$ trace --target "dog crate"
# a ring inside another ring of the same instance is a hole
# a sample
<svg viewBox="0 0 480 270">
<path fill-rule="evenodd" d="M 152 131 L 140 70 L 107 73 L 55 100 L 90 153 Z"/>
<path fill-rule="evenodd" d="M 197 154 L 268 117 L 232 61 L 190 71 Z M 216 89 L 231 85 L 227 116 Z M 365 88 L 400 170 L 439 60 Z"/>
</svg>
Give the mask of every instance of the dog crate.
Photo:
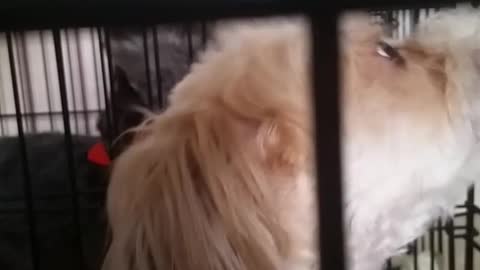
<svg viewBox="0 0 480 270">
<path fill-rule="evenodd" d="M 0 94 L 0 182 L 0 269 L 22 270 L 59 269 L 99 270 L 108 234 L 103 208 L 108 177 L 108 157 L 102 156 L 104 144 L 108 151 L 115 137 L 131 123 L 124 108 L 134 101 L 156 110 L 164 108 L 169 89 L 188 72 L 188 68 L 208 40 L 211 27 L 219 19 L 234 16 L 259 16 L 298 13 L 306 13 L 312 20 L 316 74 L 322 74 L 323 79 L 315 78 L 315 86 L 327 85 L 336 90 L 335 52 L 337 43 L 334 39 L 326 42 L 322 37 L 326 35 L 334 36 L 337 7 L 328 8 L 302 1 L 228 1 L 201 5 L 194 3 L 188 8 L 172 1 L 154 3 L 146 1 L 114 3 L 100 2 L 96 3 L 8 4 L 0 8 Z M 473 186 L 466 194 L 465 202 L 459 206 L 454 220 L 436 222 L 427 234 L 408 246 L 408 253 L 385 262 L 387 269 L 473 270 L 480 268 L 480 246 L 477 238 L 480 227 L 478 201 L 479 196 Z M 331 207 L 320 209 L 321 225 L 320 240 L 322 248 L 322 269 L 345 269 L 342 233 L 338 230 L 342 221 L 340 198 L 340 165 L 338 127 L 337 105 L 330 101 L 338 98 L 335 91 L 316 91 L 318 127 L 328 126 L 327 131 L 318 135 L 318 148 L 332 153 L 328 158 L 319 156 L 321 179 L 330 179 L 319 184 L 320 199 Z M 408 35 L 415 24 L 438 10 L 441 6 L 433 4 L 428 8 L 410 5 L 403 8 L 402 1 L 396 1 L 398 5 L 387 10 L 377 3 L 353 3 L 352 7 L 371 8 L 372 20 L 390 26 L 392 37 L 402 38 Z"/>
</svg>

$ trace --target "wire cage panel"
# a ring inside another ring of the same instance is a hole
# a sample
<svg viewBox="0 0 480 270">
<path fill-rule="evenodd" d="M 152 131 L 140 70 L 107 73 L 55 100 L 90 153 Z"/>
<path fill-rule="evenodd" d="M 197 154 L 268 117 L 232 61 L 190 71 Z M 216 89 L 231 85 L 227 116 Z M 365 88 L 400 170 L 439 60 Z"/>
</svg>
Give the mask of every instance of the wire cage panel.
<svg viewBox="0 0 480 270">
<path fill-rule="evenodd" d="M 118 30 L 100 27 L 53 30 L 9 32 L 0 34 L 0 136 L 5 139 L 49 132 L 57 132 L 62 135 L 47 143 L 56 146 L 55 151 L 61 154 L 56 156 L 37 145 L 40 139 L 24 140 L 29 169 L 33 174 L 21 177 L 34 179 L 36 171 L 47 165 L 40 160 L 58 158 L 58 178 L 51 177 L 60 188 L 52 191 L 31 183 L 11 187 L 15 192 L 0 194 L 0 220 L 8 220 L 2 228 L 2 235 L 12 234 L 10 242 L 26 241 L 28 225 L 37 224 L 34 228 L 36 235 L 30 235 L 40 245 L 33 248 L 41 251 L 30 258 L 28 246 L 20 248 L 21 253 L 14 256 L 0 248 L 0 269 L 40 269 L 58 258 L 47 258 L 49 249 L 47 238 L 52 238 L 55 231 L 66 232 L 71 239 L 56 239 L 57 243 L 73 246 L 65 247 L 64 259 L 58 262 L 59 269 L 76 262 L 72 269 L 98 269 L 100 249 L 89 249 L 100 246 L 104 235 L 94 227 L 104 225 L 100 219 L 97 224 L 88 224 L 92 220 L 97 220 L 103 206 L 106 181 L 82 182 L 82 179 L 104 179 L 105 171 L 81 161 L 93 144 L 99 140 L 98 119 L 104 111 L 109 111 L 109 100 L 116 95 L 111 92 L 115 87 L 112 74 L 116 65 L 122 66 L 132 78 L 132 85 L 150 107 L 159 110 L 166 105 L 166 93 L 188 69 L 189 64 L 195 60 L 196 52 L 204 46 L 208 38 L 208 28 L 206 22 L 177 26 L 181 31 L 168 31 L 157 25 L 140 29 Z M 480 267 L 480 248 L 478 242 L 480 193 L 478 188 L 466 195 L 466 203 L 459 205 L 457 216 L 453 222 L 437 222 L 426 235 L 409 245 L 410 254 L 393 258 L 385 266 L 390 269 L 474 270 Z M 372 20 L 391 23 L 391 37 L 402 39 L 411 34 L 414 24 L 435 13 L 438 8 L 392 10 L 372 13 Z M 175 44 L 179 48 L 177 61 L 182 63 L 178 73 L 171 71 L 172 65 L 163 53 L 171 48 L 164 44 Z M 19 217 L 30 205 L 33 209 L 30 217 Z M 28 194 L 24 189 L 28 186 L 33 189 L 29 203 Z M 22 261 L 24 265 L 8 265 L 13 261 Z M 18 115 L 22 122 L 23 131 L 18 128 Z M 16 92 L 20 108 L 16 109 Z M 22 175 L 20 166 L 14 173 Z M 67 96 L 62 98 L 63 87 Z M 24 224 L 14 229 L 15 224 Z M 75 232 L 80 232 L 78 240 Z M 68 114 L 63 113 L 67 106 Z"/>
<path fill-rule="evenodd" d="M 87 160 L 87 155 L 93 146 L 107 138 L 103 137 L 99 128 L 101 116 L 111 109 L 117 86 L 113 77 L 114 67 L 119 66 L 126 70 L 130 84 L 150 108 L 157 110 L 166 105 L 165 92 L 187 72 L 189 64 L 194 60 L 196 50 L 206 43 L 206 24 L 186 26 L 182 24 L 173 26 L 181 30 L 173 33 L 161 27 L 150 27 L 146 29 L 76 28 L 10 32 L 0 33 L 0 147 L 4 153 L 0 157 L 0 171 L 2 175 L 0 194 L 0 268 L 17 270 L 38 269 L 99 269 L 105 245 L 106 226 L 103 212 L 108 170 Z M 167 56 L 175 47 L 181 47 L 175 58 Z M 107 119 L 107 127 L 113 130 L 112 119 Z M 168 69 L 172 66 L 181 66 L 177 72 Z"/>
</svg>

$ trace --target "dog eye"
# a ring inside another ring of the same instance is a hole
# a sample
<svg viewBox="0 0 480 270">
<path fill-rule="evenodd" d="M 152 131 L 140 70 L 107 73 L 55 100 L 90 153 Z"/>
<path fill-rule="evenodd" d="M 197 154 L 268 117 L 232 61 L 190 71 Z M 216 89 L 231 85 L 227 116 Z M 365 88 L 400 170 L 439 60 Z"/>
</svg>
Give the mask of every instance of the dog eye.
<svg viewBox="0 0 480 270">
<path fill-rule="evenodd" d="M 376 51 L 380 56 L 393 60 L 400 58 L 400 55 L 397 50 L 387 43 L 382 41 L 380 42 L 378 42 L 377 46 Z"/>
</svg>

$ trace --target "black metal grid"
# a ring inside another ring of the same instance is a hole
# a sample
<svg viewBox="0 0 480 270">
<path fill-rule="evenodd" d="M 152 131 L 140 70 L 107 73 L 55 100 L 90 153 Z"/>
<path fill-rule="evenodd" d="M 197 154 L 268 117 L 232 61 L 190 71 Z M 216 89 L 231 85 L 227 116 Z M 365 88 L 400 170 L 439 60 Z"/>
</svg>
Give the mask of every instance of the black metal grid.
<svg viewBox="0 0 480 270">
<path fill-rule="evenodd" d="M 201 5 L 193 3 L 187 4 L 164 1 L 117 2 L 99 1 L 95 3 L 37 3 L 25 1 L 18 1 L 0 6 L 0 28 L 6 31 L 9 61 L 11 65 L 15 65 L 13 37 L 19 31 L 29 29 L 45 29 L 54 28 L 53 33 L 62 110 L 45 112 L 39 113 L 26 112 L 22 108 L 22 99 L 17 88 L 20 82 L 14 67 L 11 73 L 15 104 L 15 114 L 0 115 L 0 118 L 16 118 L 24 184 L 25 212 L 29 226 L 30 251 L 32 259 L 32 269 L 39 269 L 41 259 L 37 245 L 35 208 L 32 187 L 24 128 L 25 119 L 46 116 L 53 122 L 53 117 L 61 115 L 64 128 L 65 147 L 70 183 L 70 196 L 75 226 L 79 260 L 75 263 L 79 269 L 83 269 L 82 225 L 80 219 L 80 200 L 76 182 L 72 135 L 72 121 L 78 130 L 79 121 L 76 116 L 80 114 L 97 114 L 101 110 L 82 110 L 78 108 L 69 109 L 63 54 L 60 34 L 63 27 L 96 26 L 91 30 L 101 38 L 98 47 L 107 51 L 107 59 L 100 56 L 100 66 L 96 75 L 102 76 L 103 80 L 97 85 L 99 97 L 115 99 L 115 95 L 109 91 L 113 84 L 111 72 L 113 68 L 111 60 L 110 27 L 118 25 L 151 25 L 164 22 L 204 20 L 235 16 L 261 16 L 296 13 L 301 12 L 310 16 L 312 23 L 314 62 L 314 77 L 317 131 L 317 156 L 319 183 L 318 187 L 320 228 L 321 269 L 345 269 L 342 228 L 341 185 L 339 126 L 338 86 L 337 61 L 337 40 L 333 38 L 329 40 L 321 39 L 325 36 L 336 36 L 336 18 L 340 11 L 349 8 L 385 8 L 383 1 L 337 1 L 336 6 L 327 7 L 305 1 L 229 1 L 221 2 L 207 1 Z M 441 230 L 448 231 L 449 270 L 455 270 L 454 238 L 466 238 L 466 270 L 473 269 L 472 261 L 474 250 L 480 248 L 473 238 L 478 233 L 473 226 L 473 218 L 480 210 L 474 205 L 473 188 L 468 194 L 467 202 L 459 207 L 466 210 L 460 214 L 467 217 L 466 226 L 457 226 L 450 222 L 445 226 L 439 224 L 430 231 L 430 247 L 434 249 L 435 244 L 434 237 L 437 231 L 437 239 L 442 239 Z M 150 106 L 153 102 L 151 79 L 155 76 L 158 90 L 162 88 L 162 76 L 159 70 L 159 59 L 158 50 L 153 51 L 156 70 L 152 72 L 147 67 L 146 78 L 148 84 Z M 417 1 L 390 1 L 390 8 L 415 8 L 432 5 L 450 4 L 450 1 L 426 1 L 420 5 Z M 110 128 L 108 137 L 110 140 L 117 134 L 116 119 L 111 107 L 106 102 L 105 109 Z M 423 240 L 423 245 L 420 249 L 418 241 L 412 244 L 416 270 L 417 252 L 426 245 Z M 394 22 L 394 17 L 391 11 L 376 13 L 385 17 L 387 21 Z M 194 55 L 190 34 L 188 43 L 189 60 L 193 60 Z M 157 32 L 156 28 L 146 28 L 143 34 L 146 45 L 148 32 Z M 165 101 L 164 95 L 158 95 L 158 104 L 164 105 Z M 150 59 L 152 53 L 145 49 L 145 58 Z M 443 245 L 438 245 L 438 250 L 443 251 Z M 459 230 L 465 230 L 462 234 L 454 233 Z M 202 33 L 206 32 L 202 23 Z M 418 21 L 417 15 L 413 21 Z M 157 38 L 152 41 L 157 44 Z"/>
</svg>

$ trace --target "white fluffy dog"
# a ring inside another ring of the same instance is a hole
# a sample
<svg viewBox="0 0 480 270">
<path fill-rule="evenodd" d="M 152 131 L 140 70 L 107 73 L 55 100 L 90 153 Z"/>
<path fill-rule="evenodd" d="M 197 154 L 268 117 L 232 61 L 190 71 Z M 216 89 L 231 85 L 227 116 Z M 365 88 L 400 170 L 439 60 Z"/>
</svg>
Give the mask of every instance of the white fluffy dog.
<svg viewBox="0 0 480 270">
<path fill-rule="evenodd" d="M 105 269 L 120 270 L 174 269 L 179 270 L 312 270 L 317 264 L 315 180 L 313 123 L 310 72 L 311 56 L 308 23 L 299 19 L 269 21 L 237 22 L 221 27 L 209 47 L 187 76 L 173 89 L 168 110 L 151 118 L 136 129 L 134 142 L 114 163 L 108 194 L 108 213 L 112 231 L 112 240 L 105 262 Z M 363 16 L 349 15 L 342 18 L 340 33 L 342 43 L 341 50 L 345 187 L 345 215 L 349 264 L 352 270 L 378 270 L 389 256 L 396 254 L 402 246 L 422 234 L 432 220 L 450 211 L 477 174 L 476 164 L 480 127 L 479 55 L 476 29 L 480 25 L 478 13 L 466 10 L 445 12 L 425 22 L 412 37 L 400 42 L 384 42 L 383 32 Z"/>
</svg>

